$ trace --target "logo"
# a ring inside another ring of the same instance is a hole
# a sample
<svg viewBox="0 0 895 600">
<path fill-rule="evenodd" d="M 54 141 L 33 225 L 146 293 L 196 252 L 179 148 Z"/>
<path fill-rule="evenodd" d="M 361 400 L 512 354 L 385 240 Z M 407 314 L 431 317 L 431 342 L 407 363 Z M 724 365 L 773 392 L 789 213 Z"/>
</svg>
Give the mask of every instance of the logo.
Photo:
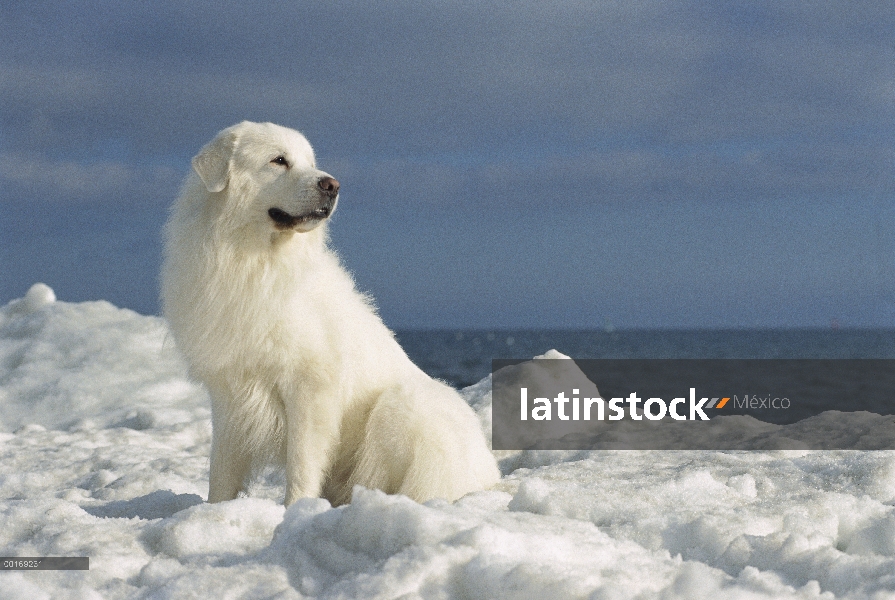
<svg viewBox="0 0 895 600">
<path fill-rule="evenodd" d="M 677 397 L 666 403 L 662 398 L 654 397 L 643 400 L 634 391 L 627 398 L 615 397 L 606 402 L 602 397 L 587 398 L 579 398 L 579 389 L 572 389 L 572 397 L 566 397 L 563 391 L 551 400 L 543 397 L 534 398 L 529 407 L 528 388 L 520 387 L 520 421 L 526 421 L 530 418 L 539 421 L 552 421 L 554 412 L 552 404 L 556 405 L 556 418 L 562 421 L 599 420 L 618 421 L 624 419 L 627 411 L 628 417 L 636 422 L 645 419 L 655 421 L 662 420 L 667 416 L 674 420 L 710 420 L 704 409 L 722 409 L 729 401 L 731 397 L 715 398 L 702 397 L 697 403 L 695 388 L 689 388 L 689 398 Z M 681 414 L 678 407 L 683 404 L 689 410 Z M 571 402 L 571 415 L 566 411 Z M 639 406 L 642 401 L 644 406 Z"/>
</svg>

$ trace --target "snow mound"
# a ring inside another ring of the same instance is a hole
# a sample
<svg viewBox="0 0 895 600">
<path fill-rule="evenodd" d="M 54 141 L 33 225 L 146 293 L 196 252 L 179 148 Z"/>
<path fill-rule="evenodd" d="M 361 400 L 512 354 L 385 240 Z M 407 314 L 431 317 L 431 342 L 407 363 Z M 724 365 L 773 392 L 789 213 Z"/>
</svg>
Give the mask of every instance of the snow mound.
<svg viewBox="0 0 895 600">
<path fill-rule="evenodd" d="M 74 304 L 55 301 L 55 293 L 44 284 L 34 284 L 23 299 L 12 301 L 0 310 L 0 430 L 11 431 L 31 422 L 49 428 L 68 430 L 79 427 L 105 427 L 116 424 L 137 429 L 148 429 L 156 422 L 190 421 L 198 410 L 207 410 L 207 398 L 202 388 L 188 380 L 185 366 L 169 339 L 163 318 L 141 316 L 103 301 Z"/>
</svg>

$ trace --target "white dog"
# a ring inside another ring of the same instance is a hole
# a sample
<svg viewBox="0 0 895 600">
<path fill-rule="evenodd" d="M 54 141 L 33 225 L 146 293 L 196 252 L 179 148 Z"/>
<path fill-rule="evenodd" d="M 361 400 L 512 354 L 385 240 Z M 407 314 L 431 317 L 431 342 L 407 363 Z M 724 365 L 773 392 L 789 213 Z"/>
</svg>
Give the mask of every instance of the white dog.
<svg viewBox="0 0 895 600">
<path fill-rule="evenodd" d="M 327 245 L 326 221 L 337 205 L 339 182 L 316 167 L 312 147 L 299 132 L 275 125 L 244 122 L 222 131 L 191 161 L 195 172 L 188 178 L 166 226 L 162 290 L 162 305 L 177 344 L 187 359 L 192 373 L 206 384 L 212 397 L 213 437 L 211 452 L 209 502 L 234 499 L 257 469 L 270 461 L 286 466 L 286 505 L 302 497 L 325 497 L 335 505 L 349 502 L 354 484 L 406 495 L 420 502 L 437 497 L 452 500 L 494 484 L 500 476 L 475 414 L 454 390 L 422 373 L 408 358 Z"/>
</svg>

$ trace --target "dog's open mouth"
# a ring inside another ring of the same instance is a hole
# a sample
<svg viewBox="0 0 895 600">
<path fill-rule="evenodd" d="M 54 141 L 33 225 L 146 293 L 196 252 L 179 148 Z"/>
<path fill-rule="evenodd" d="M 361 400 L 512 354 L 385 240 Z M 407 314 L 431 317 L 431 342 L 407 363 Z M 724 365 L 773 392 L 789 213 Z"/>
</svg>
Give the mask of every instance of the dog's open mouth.
<svg viewBox="0 0 895 600">
<path fill-rule="evenodd" d="M 268 210 L 268 214 L 273 221 L 278 229 L 289 229 L 308 222 L 327 218 L 332 213 L 332 207 L 328 206 L 323 206 L 304 214 L 298 215 L 292 215 L 278 208 L 272 208 Z"/>
</svg>

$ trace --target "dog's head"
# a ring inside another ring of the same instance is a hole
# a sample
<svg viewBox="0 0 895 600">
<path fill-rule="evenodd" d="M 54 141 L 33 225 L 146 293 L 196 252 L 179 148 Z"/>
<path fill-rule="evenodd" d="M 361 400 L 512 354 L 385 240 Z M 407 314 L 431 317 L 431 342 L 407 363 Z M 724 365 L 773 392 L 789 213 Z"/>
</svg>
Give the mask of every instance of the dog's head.
<svg viewBox="0 0 895 600">
<path fill-rule="evenodd" d="M 269 123 L 243 122 L 222 131 L 193 158 L 192 165 L 208 192 L 222 195 L 221 201 L 229 203 L 231 216 L 240 213 L 246 216 L 244 220 L 280 232 L 307 232 L 313 230 L 334 212 L 338 198 L 339 182 L 328 174 L 316 168 L 313 149 L 303 135 L 297 131 Z"/>
</svg>

